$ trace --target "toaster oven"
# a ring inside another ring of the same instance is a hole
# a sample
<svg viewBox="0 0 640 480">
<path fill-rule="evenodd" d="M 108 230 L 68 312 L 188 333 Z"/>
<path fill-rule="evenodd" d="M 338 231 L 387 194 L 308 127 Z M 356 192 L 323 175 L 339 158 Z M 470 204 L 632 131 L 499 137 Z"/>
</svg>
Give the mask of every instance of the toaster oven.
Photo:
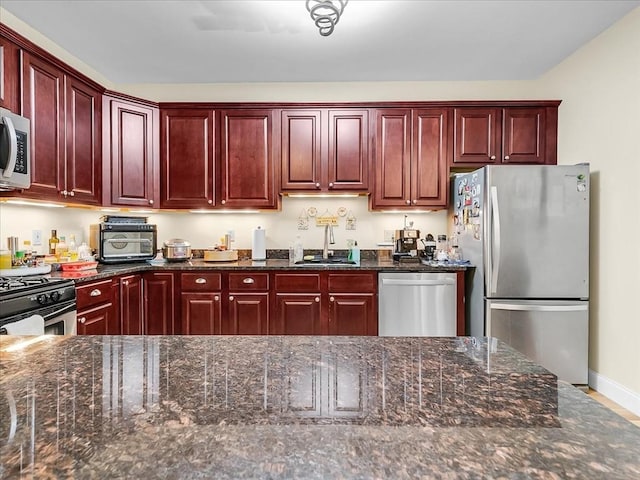
<svg viewBox="0 0 640 480">
<path fill-rule="evenodd" d="M 114 223 L 105 222 L 98 224 L 90 225 L 90 247 L 97 252 L 98 261 L 105 264 L 116 263 L 139 262 L 149 260 L 155 257 L 157 249 L 157 228 L 155 224 L 139 223 Z"/>
</svg>

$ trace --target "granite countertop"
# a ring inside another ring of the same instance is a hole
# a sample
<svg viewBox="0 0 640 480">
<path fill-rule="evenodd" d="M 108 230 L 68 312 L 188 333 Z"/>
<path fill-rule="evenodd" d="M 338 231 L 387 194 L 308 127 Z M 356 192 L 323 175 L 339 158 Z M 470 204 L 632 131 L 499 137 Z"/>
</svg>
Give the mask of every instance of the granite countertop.
<svg viewBox="0 0 640 480">
<path fill-rule="evenodd" d="M 574 387 L 563 382 L 501 342 L 473 338 L 285 337 L 78 336 L 54 337 L 15 353 L 0 352 L 0 478 L 16 478 L 22 475 L 40 478 L 319 478 L 434 478 L 621 479 L 640 478 L 640 429 L 605 408 Z"/>
<path fill-rule="evenodd" d="M 174 262 L 169 262 L 159 265 L 152 265 L 145 262 L 127 263 L 108 265 L 101 264 L 94 270 L 74 272 L 53 271 L 50 275 L 54 277 L 71 278 L 79 282 L 108 278 L 117 275 L 122 275 L 147 271 L 174 271 L 197 270 L 281 270 L 296 271 L 313 270 L 317 271 L 326 270 L 336 270 L 350 272 L 361 270 L 385 271 L 434 272 L 449 272 L 464 271 L 472 267 L 468 265 L 450 264 L 434 262 L 428 265 L 415 262 L 394 262 L 390 260 L 367 259 L 361 260 L 360 265 L 319 265 L 309 264 L 292 266 L 287 259 L 268 259 L 264 261 L 255 261 L 248 259 L 239 260 L 235 262 L 205 262 L 201 259 L 193 259 L 188 261 Z"/>
</svg>

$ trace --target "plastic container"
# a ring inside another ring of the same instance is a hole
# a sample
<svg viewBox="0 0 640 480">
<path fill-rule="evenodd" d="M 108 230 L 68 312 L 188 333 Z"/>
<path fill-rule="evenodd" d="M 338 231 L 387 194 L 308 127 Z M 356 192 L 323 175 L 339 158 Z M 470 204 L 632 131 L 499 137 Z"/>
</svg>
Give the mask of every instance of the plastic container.
<svg viewBox="0 0 640 480">
<path fill-rule="evenodd" d="M 293 244 L 294 256 L 294 263 L 301 262 L 303 261 L 304 255 L 304 251 L 302 241 L 299 235 L 298 235 L 295 240 Z"/>
<path fill-rule="evenodd" d="M 4 250 L 0 250 L 0 269 L 4 270 L 7 269 L 11 269 L 12 265 L 12 255 L 10 250 L 6 250 L 2 249 Z"/>
</svg>

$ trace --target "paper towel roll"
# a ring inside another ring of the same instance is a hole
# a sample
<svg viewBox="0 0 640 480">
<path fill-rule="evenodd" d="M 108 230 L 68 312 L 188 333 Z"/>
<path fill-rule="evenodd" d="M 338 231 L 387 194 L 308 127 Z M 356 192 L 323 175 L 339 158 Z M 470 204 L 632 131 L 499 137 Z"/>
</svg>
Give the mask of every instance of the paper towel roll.
<svg viewBox="0 0 640 480">
<path fill-rule="evenodd" d="M 261 261 L 266 260 L 266 239 L 265 230 L 259 227 L 253 231 L 252 244 L 252 260 L 259 260 Z"/>
</svg>

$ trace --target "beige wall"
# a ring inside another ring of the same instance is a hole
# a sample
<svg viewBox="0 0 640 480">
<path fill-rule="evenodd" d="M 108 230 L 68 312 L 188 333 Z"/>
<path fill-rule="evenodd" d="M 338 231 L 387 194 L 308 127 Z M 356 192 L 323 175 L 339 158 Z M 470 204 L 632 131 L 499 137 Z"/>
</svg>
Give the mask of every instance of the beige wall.
<svg viewBox="0 0 640 480">
<path fill-rule="evenodd" d="M 591 221 L 591 265 L 590 368 L 640 395 L 640 310 L 637 303 L 640 290 L 640 210 L 638 206 L 640 170 L 640 8 L 638 8 L 541 78 L 536 93 L 563 99 L 559 113 L 559 162 L 567 164 L 590 162 L 592 172 Z"/>
<path fill-rule="evenodd" d="M 108 81 L 6 12 L 0 9 L 2 21 L 93 78 L 115 90 L 158 101 L 352 101 L 474 99 L 561 99 L 559 122 L 559 163 L 590 162 L 592 170 L 591 284 L 590 369 L 619 384 L 636 398 L 640 398 L 640 348 L 636 345 L 640 334 L 640 322 L 636 299 L 640 285 L 640 220 L 635 183 L 640 179 L 640 115 L 640 24 L 640 9 L 635 10 L 540 79 L 528 82 L 415 82 L 310 84 L 162 85 L 112 85 Z M 269 230 L 280 232 L 271 245 L 280 245 L 296 233 L 294 221 L 305 201 L 287 199 L 282 212 L 238 221 L 236 230 L 250 230 L 258 223 L 269 224 Z M 219 220 L 220 216 L 207 216 L 206 220 L 172 214 L 158 214 L 166 232 L 177 230 L 186 238 L 189 231 L 206 243 L 209 228 L 215 237 L 221 225 L 225 230 L 228 220 Z M 368 246 L 378 241 L 382 229 L 400 224 L 404 218 L 400 215 L 383 218 L 366 211 L 360 199 L 353 202 L 359 213 L 359 223 L 376 225 L 369 233 Z M 85 225 L 88 213 L 69 210 L 44 217 L 47 221 L 73 225 L 74 214 Z M 426 231 L 445 228 L 445 217 L 440 213 L 423 215 L 420 219 Z M 6 214 L 2 213 L 0 220 L 3 238 L 7 233 Z M 12 218 L 26 218 L 16 213 L 21 207 L 3 207 L 12 209 Z M 318 245 L 317 229 L 315 237 L 306 239 L 308 245 Z M 337 208 L 341 201 L 329 200 L 328 206 Z M 240 248 L 244 248 L 247 240 L 240 237 Z"/>
</svg>

